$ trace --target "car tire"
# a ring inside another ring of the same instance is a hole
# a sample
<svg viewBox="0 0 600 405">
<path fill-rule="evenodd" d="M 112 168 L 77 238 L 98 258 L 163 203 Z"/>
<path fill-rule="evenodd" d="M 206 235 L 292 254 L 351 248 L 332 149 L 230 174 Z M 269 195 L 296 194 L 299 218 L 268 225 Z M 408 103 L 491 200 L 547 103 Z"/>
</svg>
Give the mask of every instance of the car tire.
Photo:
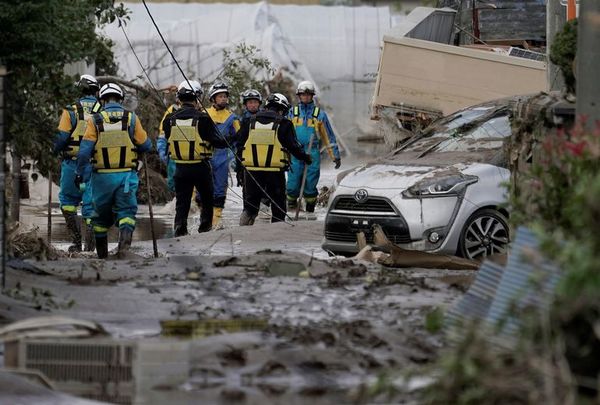
<svg viewBox="0 0 600 405">
<path fill-rule="evenodd" d="M 486 208 L 473 213 L 466 222 L 461 233 L 459 242 L 458 251 L 459 255 L 465 258 L 480 261 L 491 255 L 505 253 L 510 239 L 508 222 L 505 216 L 497 210 L 490 208 Z"/>
</svg>

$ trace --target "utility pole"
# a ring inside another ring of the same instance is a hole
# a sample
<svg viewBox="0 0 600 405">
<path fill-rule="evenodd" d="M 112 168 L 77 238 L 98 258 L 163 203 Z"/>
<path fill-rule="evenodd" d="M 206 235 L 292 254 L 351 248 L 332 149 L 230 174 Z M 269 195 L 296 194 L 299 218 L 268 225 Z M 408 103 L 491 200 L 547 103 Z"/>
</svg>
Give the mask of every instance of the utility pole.
<svg viewBox="0 0 600 405">
<path fill-rule="evenodd" d="M 564 6 L 562 6 L 560 0 L 547 0 L 546 23 L 546 29 L 547 33 L 546 37 L 547 67 L 547 87 L 549 91 L 561 91 L 565 86 L 564 80 L 560 71 L 559 67 L 551 63 L 549 56 L 552 44 L 553 44 L 556 33 L 563 28 L 566 22 L 566 10 Z"/>
<path fill-rule="evenodd" d="M 596 122 L 600 122 L 600 78 L 598 75 L 598 68 L 600 65 L 600 47 L 598 44 L 600 37 L 600 1 L 596 0 L 580 0 L 578 28 L 577 51 L 577 85 L 576 83 L 577 97 L 576 111 L 578 117 L 586 116 L 588 129 L 595 129 Z"/>
<path fill-rule="evenodd" d="M 5 166 L 5 157 L 4 134 L 5 116 L 4 112 L 5 108 L 4 95 L 5 89 L 4 82 L 6 74 L 6 69 L 0 62 L 0 265 L 2 273 L 1 286 L 4 290 L 6 282 L 5 255 L 5 224 L 6 220 L 5 209 L 5 174 L 4 170 Z"/>
</svg>

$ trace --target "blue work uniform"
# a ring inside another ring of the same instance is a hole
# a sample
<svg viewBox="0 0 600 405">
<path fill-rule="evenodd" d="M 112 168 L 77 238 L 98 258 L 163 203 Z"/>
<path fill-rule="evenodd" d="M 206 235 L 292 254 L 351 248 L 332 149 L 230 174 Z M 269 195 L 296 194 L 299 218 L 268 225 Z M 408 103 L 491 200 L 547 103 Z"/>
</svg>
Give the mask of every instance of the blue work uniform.
<svg viewBox="0 0 600 405">
<path fill-rule="evenodd" d="M 320 177 L 320 151 L 322 147 L 325 147 L 332 161 L 340 158 L 337 142 L 326 113 L 312 102 L 307 104 L 301 103 L 291 109 L 288 117 L 294 125 L 298 141 L 303 147 L 305 152 L 310 154 L 312 160 L 312 164 L 308 166 L 303 196 L 307 204 L 314 204 L 318 195 L 317 185 Z M 305 163 L 292 156 L 291 161 L 291 167 L 288 176 L 286 191 L 288 201 L 296 201 L 300 196 L 300 192 L 304 168 Z M 312 139 L 312 146 L 309 153 L 309 146 Z"/>
<path fill-rule="evenodd" d="M 228 180 L 229 170 L 235 153 L 229 148 L 215 148 L 211 162 L 213 171 L 214 189 L 214 208 L 223 208 L 225 203 Z M 211 106 L 207 111 L 212 120 L 216 124 L 222 139 L 225 139 L 232 148 L 235 143 L 235 137 L 240 128 L 240 123 L 237 115 L 226 109 L 218 110 Z M 196 198 L 201 200 L 201 197 L 198 193 Z"/>
<path fill-rule="evenodd" d="M 137 191 L 139 183 L 136 167 L 138 153 L 151 151 L 152 144 L 135 113 L 127 111 L 117 102 L 106 103 L 102 112 L 94 115 L 88 122 L 84 138 L 81 142 L 77 163 L 77 172 L 87 181 L 86 175 L 90 177 L 89 181 L 93 202 L 94 211 L 91 217 L 91 221 L 96 238 L 105 237 L 111 225 L 116 224 L 121 228 L 135 229 L 137 208 Z M 90 163 L 93 170 L 89 170 Z"/>
<path fill-rule="evenodd" d="M 173 104 L 167 108 L 163 116 L 159 125 L 159 135 L 157 139 L 157 148 L 160 160 L 166 165 L 167 169 L 167 186 L 171 192 L 175 193 L 175 182 L 174 178 L 176 166 L 175 162 L 169 158 L 168 145 L 163 128 L 164 121 L 167 116 L 171 114 L 179 108 L 178 104 Z"/>
<path fill-rule="evenodd" d="M 54 153 L 62 156 L 59 197 L 60 207 L 63 212 L 76 214 L 78 206 L 82 203 L 82 217 L 88 222 L 93 211 L 91 193 L 86 186 L 84 193 L 75 185 L 74 181 L 76 176 L 77 160 L 77 154 L 79 150 L 81 140 L 85 132 L 87 120 L 92 114 L 100 110 L 100 104 L 94 96 L 88 95 L 77 100 L 74 104 L 63 109 L 54 143 Z"/>
</svg>

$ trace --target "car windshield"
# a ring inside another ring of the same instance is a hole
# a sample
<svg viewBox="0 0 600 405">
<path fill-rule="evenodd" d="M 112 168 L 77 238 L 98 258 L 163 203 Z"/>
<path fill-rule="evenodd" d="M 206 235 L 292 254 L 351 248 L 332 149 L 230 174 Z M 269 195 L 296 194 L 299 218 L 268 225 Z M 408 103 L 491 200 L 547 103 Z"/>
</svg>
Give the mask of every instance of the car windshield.
<svg viewBox="0 0 600 405">
<path fill-rule="evenodd" d="M 441 121 L 413 142 L 400 150 L 404 152 L 420 152 L 422 156 L 434 152 L 467 152 L 498 149 L 502 147 L 504 139 L 511 135 L 511 126 L 508 111 L 500 110 L 496 107 L 476 107 L 450 116 Z"/>
</svg>

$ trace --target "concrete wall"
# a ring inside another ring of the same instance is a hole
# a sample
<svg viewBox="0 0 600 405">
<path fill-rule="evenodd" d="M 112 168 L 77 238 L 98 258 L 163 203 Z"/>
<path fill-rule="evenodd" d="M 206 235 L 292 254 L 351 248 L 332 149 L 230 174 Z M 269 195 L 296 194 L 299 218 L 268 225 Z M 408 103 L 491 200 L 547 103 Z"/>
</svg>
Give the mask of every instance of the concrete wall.
<svg viewBox="0 0 600 405">
<path fill-rule="evenodd" d="M 499 98 L 515 95 L 533 93 L 546 90 L 546 63 L 513 57 L 486 51 L 465 48 L 408 38 L 396 38 L 385 36 L 377 81 L 374 94 L 373 107 L 389 107 L 410 109 L 411 106 L 426 110 L 439 111 L 445 115 L 474 104 Z"/>
</svg>

